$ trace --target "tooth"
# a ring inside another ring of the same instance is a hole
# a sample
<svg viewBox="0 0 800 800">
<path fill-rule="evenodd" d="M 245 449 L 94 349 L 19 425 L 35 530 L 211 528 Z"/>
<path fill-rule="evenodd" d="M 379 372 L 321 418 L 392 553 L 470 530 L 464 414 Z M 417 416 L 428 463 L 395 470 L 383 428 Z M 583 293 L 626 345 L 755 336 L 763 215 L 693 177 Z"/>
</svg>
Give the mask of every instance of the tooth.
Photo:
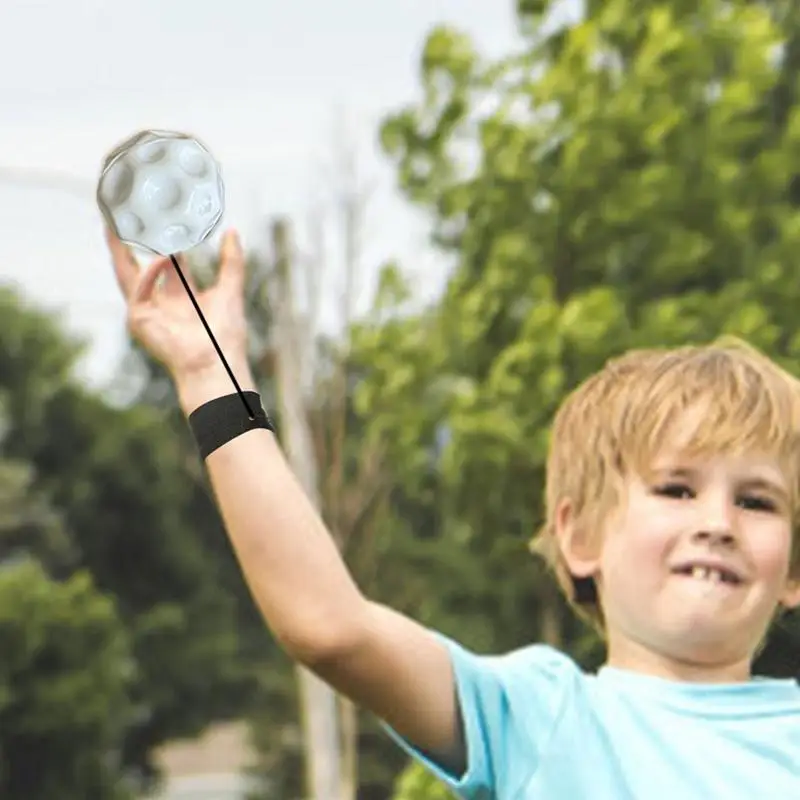
<svg viewBox="0 0 800 800">
<path fill-rule="evenodd" d="M 694 566 L 692 570 L 691 574 L 693 578 L 700 579 L 704 579 L 707 575 L 708 570 L 701 566 Z"/>
<path fill-rule="evenodd" d="M 710 578 L 715 582 L 718 583 L 722 581 L 722 575 L 720 571 L 716 569 L 713 569 L 709 571 Z"/>
</svg>

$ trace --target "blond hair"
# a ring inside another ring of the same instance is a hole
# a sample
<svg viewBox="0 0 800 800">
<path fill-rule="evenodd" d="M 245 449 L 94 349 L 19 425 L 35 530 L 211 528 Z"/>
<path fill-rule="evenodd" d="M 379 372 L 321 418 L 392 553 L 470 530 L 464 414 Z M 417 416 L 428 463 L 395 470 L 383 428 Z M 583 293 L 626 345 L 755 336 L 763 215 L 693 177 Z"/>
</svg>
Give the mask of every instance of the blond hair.
<svg viewBox="0 0 800 800">
<path fill-rule="evenodd" d="M 708 345 L 632 351 L 611 361 L 572 392 L 562 404 L 553 423 L 547 469 L 545 522 L 530 547 L 547 561 L 572 607 L 602 630 L 603 620 L 595 585 L 591 579 L 573 579 L 563 558 L 556 538 L 555 515 L 560 502 L 566 498 L 571 503 L 577 526 L 595 537 L 619 501 L 623 479 L 628 474 L 645 475 L 664 442 L 675 441 L 676 425 L 689 412 L 700 412 L 685 453 L 689 457 L 726 453 L 760 452 L 777 457 L 791 482 L 793 531 L 792 574 L 800 573 L 800 549 L 797 537 L 800 466 L 800 382 L 758 351 L 738 339 L 727 337 Z"/>
</svg>

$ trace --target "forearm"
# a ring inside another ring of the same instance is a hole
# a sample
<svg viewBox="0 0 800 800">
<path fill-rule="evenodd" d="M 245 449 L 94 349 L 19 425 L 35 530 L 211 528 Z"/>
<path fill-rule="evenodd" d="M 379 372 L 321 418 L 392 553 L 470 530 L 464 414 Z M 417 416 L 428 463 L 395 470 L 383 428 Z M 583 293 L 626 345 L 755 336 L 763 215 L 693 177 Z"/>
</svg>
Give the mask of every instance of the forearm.
<svg viewBox="0 0 800 800">
<path fill-rule="evenodd" d="M 274 435 L 269 431 L 258 429 L 239 436 L 212 453 L 206 461 L 212 487 L 228 534 L 250 589 L 262 614 L 276 637 L 293 658 L 308 663 L 350 646 L 357 635 L 357 624 L 367 603 L 348 572 L 332 538 L 289 467 Z M 181 405 L 186 416 L 202 404 L 233 391 L 227 374 L 220 367 L 219 374 L 180 378 L 177 383 Z M 244 390 L 255 388 L 246 368 L 239 367 L 235 372 Z"/>
</svg>

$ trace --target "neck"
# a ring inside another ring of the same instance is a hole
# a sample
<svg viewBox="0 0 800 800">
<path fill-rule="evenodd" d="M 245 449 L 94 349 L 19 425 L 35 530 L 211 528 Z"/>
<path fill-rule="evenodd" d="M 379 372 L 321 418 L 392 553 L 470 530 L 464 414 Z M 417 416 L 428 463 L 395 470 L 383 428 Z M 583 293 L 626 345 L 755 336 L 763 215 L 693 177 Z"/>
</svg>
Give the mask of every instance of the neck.
<svg viewBox="0 0 800 800">
<path fill-rule="evenodd" d="M 677 656 L 646 647 L 641 643 L 617 637 L 609 637 L 607 666 L 679 682 L 698 683 L 739 683 L 749 681 L 751 677 L 751 660 L 749 656 L 742 659 L 725 659 L 684 654 Z"/>
</svg>

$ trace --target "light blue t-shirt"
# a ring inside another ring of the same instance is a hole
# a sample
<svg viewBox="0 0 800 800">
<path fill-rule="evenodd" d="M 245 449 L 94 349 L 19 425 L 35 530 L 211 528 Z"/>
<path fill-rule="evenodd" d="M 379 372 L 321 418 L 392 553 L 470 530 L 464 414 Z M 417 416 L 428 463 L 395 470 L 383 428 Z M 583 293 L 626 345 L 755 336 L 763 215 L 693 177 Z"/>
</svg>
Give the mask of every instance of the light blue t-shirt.
<svg viewBox="0 0 800 800">
<path fill-rule="evenodd" d="M 458 798 L 477 800 L 800 800 L 800 686 L 793 680 L 757 678 L 742 684 L 710 685 L 679 683 L 604 666 L 596 675 L 583 673 L 569 657 L 547 646 L 533 645 L 503 656 L 478 656 L 441 636 L 451 653 L 467 746 L 467 772 L 461 776 L 448 775 L 390 729 L 392 737 L 450 787 Z"/>
</svg>

